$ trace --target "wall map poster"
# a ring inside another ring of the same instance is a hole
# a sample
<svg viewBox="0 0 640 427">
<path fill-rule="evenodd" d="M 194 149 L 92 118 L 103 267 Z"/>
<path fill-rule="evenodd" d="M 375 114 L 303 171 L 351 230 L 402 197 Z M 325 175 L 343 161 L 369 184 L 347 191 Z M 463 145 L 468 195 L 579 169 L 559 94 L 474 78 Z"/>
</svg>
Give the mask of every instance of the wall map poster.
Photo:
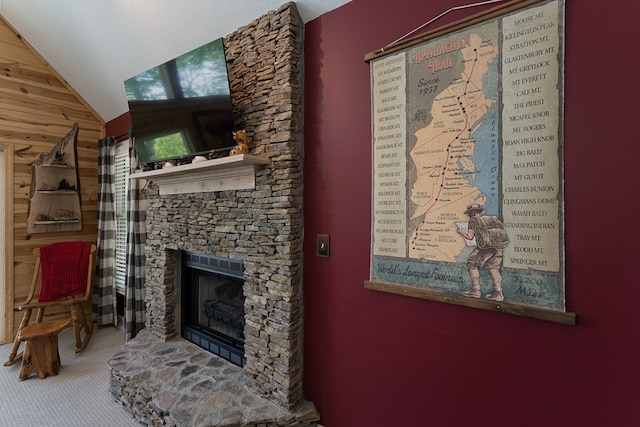
<svg viewBox="0 0 640 427">
<path fill-rule="evenodd" d="M 371 280 L 458 295 L 471 299 L 497 301 L 564 312 L 563 191 L 562 144 L 564 29 L 564 0 L 528 2 L 527 6 L 515 9 L 378 57 L 370 61 L 372 100 L 373 167 Z"/>
</svg>

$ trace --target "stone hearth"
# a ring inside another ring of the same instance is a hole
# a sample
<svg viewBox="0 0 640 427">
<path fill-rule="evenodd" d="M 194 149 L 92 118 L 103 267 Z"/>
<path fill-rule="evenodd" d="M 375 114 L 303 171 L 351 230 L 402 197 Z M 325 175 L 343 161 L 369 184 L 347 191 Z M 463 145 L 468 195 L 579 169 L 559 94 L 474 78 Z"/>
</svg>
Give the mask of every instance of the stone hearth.
<svg viewBox="0 0 640 427">
<path fill-rule="evenodd" d="M 313 426 L 319 417 L 313 404 L 304 401 L 293 411 L 287 411 L 250 391 L 245 384 L 243 369 L 215 356 L 184 340 L 176 339 L 165 341 L 144 330 L 109 362 L 112 372 L 111 391 L 128 408 L 136 419 L 146 425 L 189 426 Z"/>
<path fill-rule="evenodd" d="M 303 235 L 302 200 L 303 174 L 302 79 L 303 25 L 294 3 L 288 3 L 224 38 L 237 128 L 247 130 L 251 155 L 267 158 L 269 163 L 256 169 L 254 189 L 249 189 L 180 194 L 161 194 L 152 181 L 147 188 L 150 207 L 147 213 L 147 240 L 145 249 L 146 311 L 145 330 L 129 342 L 110 362 L 112 392 L 139 421 L 151 425 L 262 426 L 315 426 L 319 416 L 314 406 L 302 398 L 303 354 L 302 242 Z M 177 266 L 180 250 L 244 261 L 245 367 L 240 369 L 179 337 L 176 309 L 180 296 Z"/>
</svg>

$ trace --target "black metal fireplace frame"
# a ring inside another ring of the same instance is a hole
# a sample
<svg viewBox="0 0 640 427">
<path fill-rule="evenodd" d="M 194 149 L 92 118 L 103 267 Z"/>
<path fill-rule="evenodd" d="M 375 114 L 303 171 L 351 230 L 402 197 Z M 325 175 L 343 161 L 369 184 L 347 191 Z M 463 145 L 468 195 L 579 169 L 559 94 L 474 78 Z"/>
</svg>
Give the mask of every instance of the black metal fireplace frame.
<svg viewBox="0 0 640 427">
<path fill-rule="evenodd" d="M 181 336 L 187 340 L 210 352 L 219 356 L 238 366 L 243 367 L 246 362 L 243 343 L 212 330 L 200 326 L 189 321 L 184 307 L 181 309 Z M 244 281 L 244 266 L 243 261 L 224 258 L 204 254 L 182 251 L 182 277 L 181 290 L 183 294 L 181 298 L 183 302 L 189 299 L 190 290 L 188 284 L 192 279 L 192 275 L 202 271 L 238 280 Z"/>
</svg>

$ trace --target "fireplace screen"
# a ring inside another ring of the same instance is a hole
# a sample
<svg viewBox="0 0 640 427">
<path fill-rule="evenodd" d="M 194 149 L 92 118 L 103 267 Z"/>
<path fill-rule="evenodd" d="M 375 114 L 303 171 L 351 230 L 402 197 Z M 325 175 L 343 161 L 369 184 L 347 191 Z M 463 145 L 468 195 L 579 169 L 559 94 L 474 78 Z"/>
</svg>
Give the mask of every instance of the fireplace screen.
<svg viewBox="0 0 640 427">
<path fill-rule="evenodd" d="M 240 366 L 244 366 L 244 316 L 243 265 L 241 261 L 184 252 L 182 271 L 182 337 Z"/>
</svg>

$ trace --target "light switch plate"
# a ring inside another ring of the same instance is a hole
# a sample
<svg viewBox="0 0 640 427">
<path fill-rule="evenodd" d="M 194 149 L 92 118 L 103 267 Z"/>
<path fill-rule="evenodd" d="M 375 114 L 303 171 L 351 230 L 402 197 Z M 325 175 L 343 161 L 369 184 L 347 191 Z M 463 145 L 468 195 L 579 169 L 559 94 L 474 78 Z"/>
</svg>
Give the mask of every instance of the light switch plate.
<svg viewBox="0 0 640 427">
<path fill-rule="evenodd" d="M 327 234 L 318 234 L 317 237 L 317 256 L 322 257 L 329 257 L 330 251 L 330 246 L 329 241 L 330 243 L 329 235 Z"/>
</svg>

